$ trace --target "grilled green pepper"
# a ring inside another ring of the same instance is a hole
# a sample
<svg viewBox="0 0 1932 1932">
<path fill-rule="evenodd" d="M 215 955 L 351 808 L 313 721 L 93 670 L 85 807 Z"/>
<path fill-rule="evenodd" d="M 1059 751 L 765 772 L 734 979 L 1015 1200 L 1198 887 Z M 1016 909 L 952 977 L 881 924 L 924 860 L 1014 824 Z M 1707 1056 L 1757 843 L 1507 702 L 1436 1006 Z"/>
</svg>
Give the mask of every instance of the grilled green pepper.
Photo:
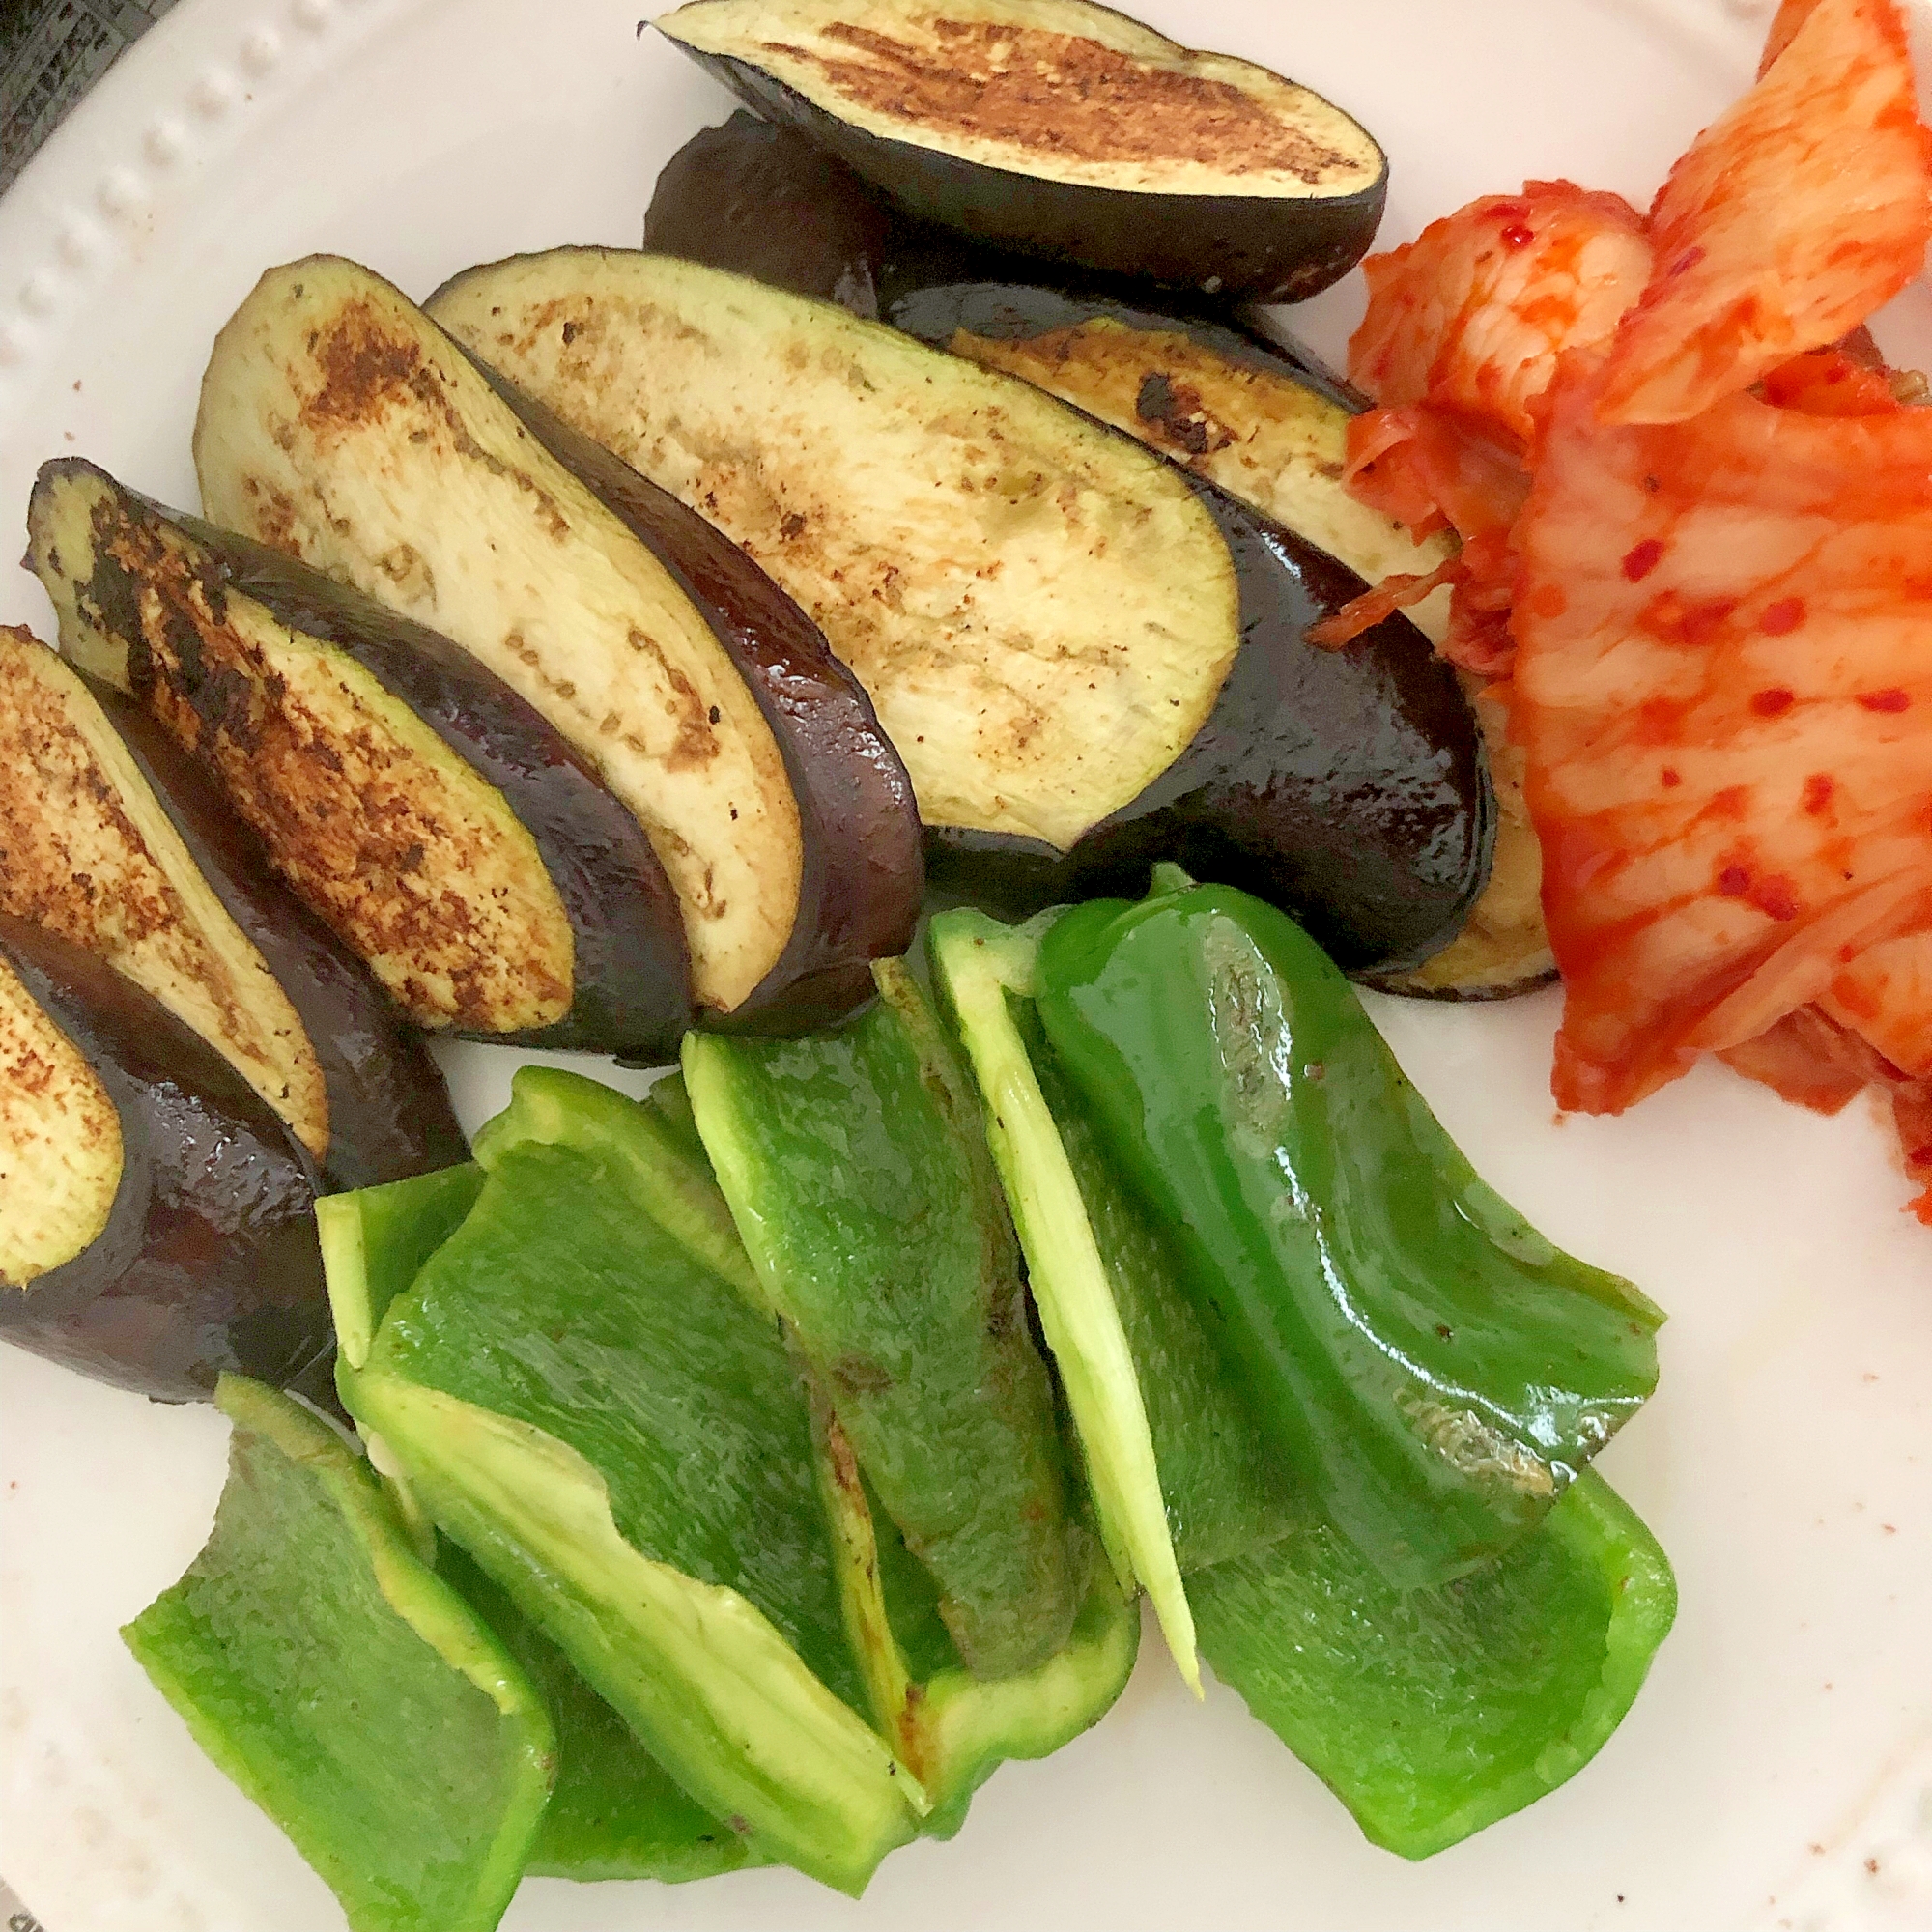
<svg viewBox="0 0 1932 1932">
<path fill-rule="evenodd" d="M 939 1586 L 941 1613 L 965 1663 L 978 1677 L 1006 1678 L 1036 1670 L 1064 1647 L 1081 1604 L 1089 1544 L 1071 1513 L 1047 1372 L 1028 1329 L 1017 1252 L 970 1083 L 913 978 L 899 961 L 875 966 L 881 998 L 853 1021 L 801 1039 L 758 1040 L 692 1034 L 684 1045 L 684 1077 L 697 1126 L 768 1297 L 798 1340 L 880 1502 Z"/>
<path fill-rule="evenodd" d="M 1122 1173 L 1179 1244 L 1182 1281 L 1248 1403 L 1324 1515 L 1398 1587 L 1434 1587 L 1500 1552 L 1532 1526 L 1655 1386 L 1658 1310 L 1628 1284 L 1561 1254 L 1484 1184 L 1406 1079 L 1341 973 L 1287 916 L 1232 888 L 1160 886 L 1140 904 L 1097 900 L 1070 911 L 1045 933 L 1036 970 L 1036 1004 L 1053 1054 Z"/>
<path fill-rule="evenodd" d="M 533 1874 L 584 1880 L 638 1879 L 679 1883 L 759 1861 L 743 1838 L 689 1799 L 614 1710 L 582 1682 L 562 1654 L 485 1572 L 421 1517 L 406 1479 L 399 1468 L 385 1480 L 440 1575 L 489 1625 L 542 1696 L 555 1735 L 555 1778 L 526 1869 Z M 336 1307 L 355 1327 L 360 1344 L 340 1336 L 342 1357 L 357 1365 L 366 1358 L 371 1327 L 461 1224 L 484 1184 L 484 1170 L 474 1163 L 326 1199 L 318 1204 L 318 1218 Z M 377 1438 L 371 1452 L 388 1461 L 387 1447 Z"/>
<path fill-rule="evenodd" d="M 702 1810 L 728 1823 L 750 1850 L 856 1892 L 887 1851 L 915 1833 L 923 1794 L 855 1710 L 866 1697 L 846 1638 L 802 1382 L 776 1325 L 721 1268 L 750 1275 L 708 1177 L 631 1100 L 570 1074 L 524 1068 L 511 1106 L 476 1143 L 488 1178 L 469 1213 L 375 1323 L 365 1361 L 341 1378 L 351 1412 L 378 1435 L 433 1518 L 543 1631 Z"/>
<path fill-rule="evenodd" d="M 209 1542 L 187 1574 L 123 1631 L 126 1642 L 216 1764 L 276 1822 L 337 1895 L 355 1932 L 491 1932 L 516 1889 L 546 1804 L 554 1759 L 553 1731 L 532 1684 L 480 1618 L 422 1562 L 369 1468 L 330 1428 L 288 1399 L 235 1376 L 222 1378 L 215 1402 L 235 1422 L 228 1477 Z"/>
<path fill-rule="evenodd" d="M 1668 1564 L 1647 1528 L 1596 1473 L 1585 1470 L 1536 1528 L 1497 1558 L 1446 1586 L 1408 1593 L 1391 1586 L 1350 1542 L 1312 1512 L 1281 1541 L 1189 1578 L 1203 1654 L 1215 1672 L 1342 1799 L 1371 1841 L 1410 1859 L 1426 1858 L 1548 1794 L 1587 1763 L 1623 1719 L 1674 1616 L 1677 1593 Z"/>
</svg>

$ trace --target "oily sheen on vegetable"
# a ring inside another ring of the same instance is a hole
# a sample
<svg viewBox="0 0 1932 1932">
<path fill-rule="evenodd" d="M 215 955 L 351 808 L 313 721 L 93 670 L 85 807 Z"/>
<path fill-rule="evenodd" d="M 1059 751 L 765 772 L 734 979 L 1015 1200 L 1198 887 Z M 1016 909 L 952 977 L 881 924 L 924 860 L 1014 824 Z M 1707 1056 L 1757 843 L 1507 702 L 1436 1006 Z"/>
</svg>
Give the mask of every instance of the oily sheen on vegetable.
<svg viewBox="0 0 1932 1932">
<path fill-rule="evenodd" d="M 656 28 L 766 117 L 800 129 L 913 213 L 1000 244 L 1094 270 L 1264 300 L 1301 300 L 1347 272 L 1372 241 L 1386 192 L 1387 162 L 1373 138 L 1344 112 L 1311 91 L 1244 60 L 1184 48 L 1112 10 L 1079 0 L 696 0 L 657 20 Z"/>
<path fill-rule="evenodd" d="M 1371 582 L 1451 555 L 1439 537 L 1419 548 L 1403 526 L 1343 488 L 1350 422 L 1360 400 L 1283 349 L 1182 299 L 1041 285 L 1047 266 L 967 242 L 904 215 L 801 134 L 741 114 L 694 137 L 661 171 L 645 219 L 645 246 L 830 300 L 1037 386 L 1155 449 L 1214 488 L 1202 491 L 1242 568 L 1246 612 L 1267 608 L 1269 584 L 1296 571 L 1310 542 Z M 1353 958 L 1376 917 L 1362 854 L 1375 851 L 1417 929 L 1439 887 L 1416 877 L 1415 850 L 1431 841 L 1420 821 L 1417 733 L 1458 744 L 1467 730 L 1442 669 L 1404 623 L 1380 626 L 1345 659 L 1320 660 L 1290 614 L 1276 599 L 1280 627 L 1254 627 L 1248 644 L 1277 699 L 1273 735 L 1264 710 L 1214 721 L 1223 757 L 1231 739 L 1249 745 L 1245 786 L 1232 785 L 1206 743 L 1175 769 L 1168 802 L 1147 797 L 1127 810 L 1152 857 L 1185 857 L 1197 872 L 1233 881 L 1295 909 L 1341 957 Z M 1496 708 L 1477 704 L 1498 812 L 1489 880 L 1451 941 L 1412 974 L 1380 977 L 1396 990 L 1448 997 L 1494 997 L 1537 983 L 1552 972 L 1537 899 L 1540 857 L 1520 796 L 1520 754 L 1506 743 Z M 1060 867 L 977 850 L 954 856 L 947 839 L 934 854 L 935 877 L 967 895 L 1036 904 L 1091 890 L 1137 889 L 1143 880 Z M 1452 759 L 1431 823 L 1443 830 L 1468 810 L 1467 776 Z M 1298 788 L 1318 748 L 1333 781 L 1352 777 L 1345 807 Z M 1319 571 L 1298 580 L 1303 595 L 1355 597 L 1357 589 Z M 1346 826 L 1349 862 L 1318 860 L 1325 828 Z M 1270 545 L 1258 545 L 1240 504 L 1279 527 Z M 1429 636 L 1440 629 L 1433 604 L 1412 613 Z M 1270 847 L 1303 855 L 1301 870 L 1267 857 Z"/>
<path fill-rule="evenodd" d="M 1122 1544 L 1166 1520 L 1185 1628 L 1216 1674 L 1337 1793 L 1372 1841 L 1410 1858 L 1426 1858 L 1555 1788 L 1596 1752 L 1627 1713 L 1676 1608 L 1670 1569 L 1641 1522 L 1588 1470 L 1534 1526 L 1448 1584 L 1399 1586 L 1324 1509 L 1315 1472 L 1270 1421 L 1214 1313 L 1188 1291 L 1200 1271 L 1194 1235 L 1120 1160 L 1037 1010 L 1052 987 L 1041 963 L 1062 911 L 1012 929 L 962 909 L 938 916 L 931 926 L 932 962 L 987 1102 L 990 1137 L 1026 1251 L 1043 1323 L 1101 1500 Z M 1338 1122 L 1364 1069 L 1337 1056 L 1327 1076 Z M 1161 986 L 1170 1015 L 1184 1027 L 1202 992 L 1180 980 Z M 1179 1621 L 1154 1572 L 1145 1573 L 1171 1640 Z M 1183 882 L 1162 873 L 1155 899 L 1188 898 Z M 1179 1089 L 1151 1097 L 1157 1111 L 1189 1101 Z M 1425 1503 L 1409 1519 L 1426 1526 L 1435 1512 Z"/>
<path fill-rule="evenodd" d="M 97 687 L 23 631 L 0 632 L 0 911 L 43 926 L 115 966 L 218 1050 L 275 1112 L 336 1186 L 370 1183 L 445 1165 L 468 1151 L 438 1070 L 359 964 L 286 890 L 248 831 L 234 820 L 205 768 L 117 693 Z"/>
<path fill-rule="evenodd" d="M 920 894 L 909 810 L 897 761 L 807 621 L 696 519 L 603 458 L 626 487 L 623 501 L 555 453 L 531 409 L 504 395 L 438 327 L 380 277 L 340 259 L 317 258 L 270 271 L 221 333 L 204 382 L 195 455 L 209 513 L 436 628 L 489 668 L 552 723 L 643 826 L 679 897 L 696 1006 L 774 1027 L 826 1018 L 826 995 L 862 984 L 864 959 L 902 945 Z M 832 792 L 852 791 L 879 824 L 855 862 L 801 806 L 794 767 Z M 836 693 L 839 708 L 821 736 L 813 736 L 816 691 Z M 863 866 L 866 892 L 851 891 L 838 861 Z"/>
<path fill-rule="evenodd" d="M 87 463 L 44 465 L 29 508 L 30 558 L 57 606 L 66 652 L 127 696 L 217 782 L 230 810 L 258 837 L 292 888 L 365 962 L 400 1009 L 423 1028 L 559 1047 L 667 1050 L 691 1021 L 688 971 L 678 904 L 641 827 L 561 735 L 505 683 L 447 639 L 265 546 L 159 508 Z"/>
<path fill-rule="evenodd" d="M 283 1386 L 315 1376 L 332 1342 L 312 1218 L 316 1173 L 300 1143 L 224 1056 L 141 986 L 49 929 L 0 913 L 0 1329 L 10 1341 L 99 1379 L 167 1401 L 206 1400 L 225 1370 Z"/>
<path fill-rule="evenodd" d="M 1185 1288 L 1272 1439 L 1328 1516 L 1396 1587 L 1431 1587 L 1498 1554 L 1525 1532 L 1655 1387 L 1658 1311 L 1626 1283 L 1584 1266 L 1545 1241 L 1482 1183 L 1406 1082 L 1346 980 L 1285 915 L 1226 888 L 1159 889 L 1137 906 L 1095 900 L 1062 917 L 1041 942 L 1035 995 L 1045 1036 L 1116 1161 L 1181 1243 Z"/>
</svg>

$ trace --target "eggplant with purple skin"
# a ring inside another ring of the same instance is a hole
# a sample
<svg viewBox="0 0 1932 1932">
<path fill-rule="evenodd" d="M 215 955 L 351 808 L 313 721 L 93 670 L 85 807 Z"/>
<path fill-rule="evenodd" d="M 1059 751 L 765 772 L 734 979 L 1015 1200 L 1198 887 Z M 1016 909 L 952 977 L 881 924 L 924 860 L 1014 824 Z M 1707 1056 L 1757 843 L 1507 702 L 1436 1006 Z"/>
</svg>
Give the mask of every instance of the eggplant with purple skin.
<svg viewBox="0 0 1932 1932">
<path fill-rule="evenodd" d="M 1128 435 L 1329 553 L 1372 583 L 1394 572 L 1431 570 L 1452 553 L 1445 537 L 1415 542 L 1401 524 L 1358 502 L 1345 488 L 1348 421 L 1367 401 L 1293 347 L 1258 335 L 1197 301 L 1169 297 L 1152 308 L 1147 293 L 1091 279 L 1065 287 L 1041 286 L 1039 264 L 980 246 L 891 209 L 863 180 L 796 132 L 740 112 L 689 141 L 661 171 L 645 219 L 645 245 L 840 304 L 1030 382 Z M 1384 989 L 1419 997 L 1484 1000 L 1526 991 L 1555 977 L 1540 905 L 1541 852 L 1523 797 L 1521 753 L 1507 740 L 1504 705 L 1472 688 L 1498 810 L 1491 878 L 1455 939 L 1415 970 L 1378 978 Z M 1439 642 L 1446 591 L 1408 613 L 1425 635 Z"/>
<path fill-rule="evenodd" d="M 673 1049 L 690 1017 L 681 915 L 654 852 L 633 817 L 537 712 L 463 650 L 271 551 L 155 504 L 84 461 L 43 465 L 29 507 L 30 560 L 56 605 L 65 651 L 93 676 L 119 692 L 218 783 L 231 810 L 265 845 L 290 887 L 371 970 L 398 1008 L 419 1026 L 551 1047 Z"/>
<path fill-rule="evenodd" d="M 231 813 L 211 775 L 129 700 L 86 679 L 24 630 L 0 630 L 0 912 L 30 921 L 99 955 L 159 1001 L 225 1057 L 284 1122 L 335 1187 L 369 1185 L 444 1167 L 468 1155 L 438 1067 L 360 965 L 273 875 L 258 841 Z"/>
<path fill-rule="evenodd" d="M 443 634 L 539 711 L 643 828 L 678 896 L 698 1023 L 791 1031 L 829 1021 L 869 992 L 869 959 L 904 949 L 924 889 L 910 785 L 865 697 L 802 613 L 700 519 L 505 389 L 397 290 L 355 264 L 320 256 L 270 271 L 220 333 L 204 382 L 194 450 L 209 514 Z"/>
<path fill-rule="evenodd" d="M 914 777 L 936 886 L 1011 915 L 1091 893 L 1138 892 L 1163 856 L 1293 908 L 1351 969 L 1394 971 L 1421 961 L 1457 932 L 1487 873 L 1492 808 L 1475 726 L 1451 672 L 1399 616 L 1339 654 L 1307 646 L 1302 629 L 1364 586 L 1331 558 L 1036 388 L 811 300 L 665 256 L 569 248 L 468 271 L 432 298 L 431 312 L 492 366 L 714 521 L 809 609 L 867 689 Z"/>
<path fill-rule="evenodd" d="M 166 1401 L 207 1399 L 224 1369 L 283 1386 L 311 1379 L 333 1349 L 314 1212 L 315 1170 L 277 1116 L 224 1057 L 153 997 L 102 961 L 44 928 L 0 913 L 0 1336 L 99 1379 Z"/>
<path fill-rule="evenodd" d="M 1000 246 L 1095 270 L 1267 301 L 1298 301 L 1336 281 L 1365 254 L 1380 218 L 1387 186 L 1387 159 L 1365 128 L 1315 93 L 1247 61 L 1188 49 L 1091 0 L 696 0 L 657 19 L 655 27 L 762 115 L 803 131 L 909 213 Z"/>
</svg>

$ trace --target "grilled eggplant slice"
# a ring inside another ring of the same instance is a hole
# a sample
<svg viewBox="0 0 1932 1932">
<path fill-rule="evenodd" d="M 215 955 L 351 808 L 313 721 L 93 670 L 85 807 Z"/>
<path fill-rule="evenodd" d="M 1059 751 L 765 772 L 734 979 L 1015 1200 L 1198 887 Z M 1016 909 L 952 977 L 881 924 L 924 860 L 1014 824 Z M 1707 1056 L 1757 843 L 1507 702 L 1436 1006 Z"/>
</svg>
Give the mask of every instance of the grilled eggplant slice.
<svg viewBox="0 0 1932 1932">
<path fill-rule="evenodd" d="M 274 876 L 257 840 L 232 814 L 208 772 L 129 701 L 104 687 L 96 688 L 25 631 L 0 629 L 0 910 L 45 926 L 117 967 L 219 1050 L 294 1132 L 334 1187 L 356 1187 L 440 1168 L 465 1158 L 466 1145 L 436 1065 L 358 963 Z"/>
<path fill-rule="evenodd" d="M 153 997 L 99 958 L 44 928 L 0 913 L 0 1335 L 101 1380 L 165 1400 L 206 1399 L 224 1369 L 284 1386 L 309 1376 L 333 1346 L 314 1221 L 315 1171 L 281 1121 L 224 1057 Z"/>
<path fill-rule="evenodd" d="M 1474 727 L 1451 674 L 1400 618 L 1342 655 L 1303 644 L 1303 627 L 1363 587 L 1329 557 L 1032 390 L 817 304 L 692 264 L 613 251 L 565 250 L 469 271 L 433 298 L 432 312 L 518 384 L 714 519 L 807 606 L 867 686 L 915 776 L 935 885 L 1013 915 L 1085 893 L 1140 891 L 1154 858 L 1170 857 L 1294 909 L 1350 967 L 1398 970 L 1424 958 L 1457 930 L 1485 876 L 1492 813 Z M 1237 649 L 1218 587 L 1232 575 Z"/>
<path fill-rule="evenodd" d="M 1020 376 L 1154 448 L 1257 511 L 1314 542 L 1373 582 L 1393 571 L 1432 569 L 1449 554 L 1440 537 L 1416 546 L 1402 526 L 1357 502 L 1343 487 L 1348 421 L 1366 400 L 1293 350 L 1178 298 L 1150 308 L 1146 296 L 1098 287 L 1042 287 L 1037 264 L 977 245 L 893 210 L 861 179 L 793 129 L 772 127 L 742 111 L 690 141 L 661 172 L 645 221 L 646 244 L 879 317 L 922 339 Z M 1540 904 L 1541 852 L 1522 799 L 1520 753 L 1508 743 L 1502 701 L 1471 689 L 1498 806 L 1491 879 L 1456 938 L 1413 972 L 1380 979 L 1386 991 L 1446 999 L 1508 998 L 1555 977 Z M 1420 630 L 1439 640 L 1446 591 L 1409 612 Z"/>
<path fill-rule="evenodd" d="M 1264 69 L 1228 56 L 1192 51 L 1091 0 L 694 0 L 654 24 L 759 113 L 803 131 L 914 214 L 1048 260 L 1175 285 L 1275 300 L 1299 300 L 1335 281 L 1366 252 L 1383 210 L 1388 164 L 1373 137 L 1331 102 Z"/>
<path fill-rule="evenodd" d="M 838 311 L 665 257 L 585 249 L 554 251 L 468 272 L 432 298 L 432 313 L 510 381 L 695 507 L 747 551 L 825 627 L 834 650 L 859 674 L 911 773 L 925 823 L 1022 832 L 1065 848 L 1167 767 L 1206 719 L 1237 647 L 1234 575 L 1209 520 L 1158 464 L 1107 439 L 1021 384 L 980 372 Z"/>
<path fill-rule="evenodd" d="M 554 1047 L 672 1050 L 690 1017 L 681 914 L 643 830 L 539 713 L 465 651 L 273 551 L 155 505 L 84 461 L 44 465 L 30 505 L 30 560 L 54 600 L 68 654 L 155 720 L 182 750 L 214 773 L 232 809 L 257 834 L 295 891 L 371 969 L 417 1025 Z"/>
<path fill-rule="evenodd" d="M 554 453 L 453 342 L 387 283 L 347 261 L 315 258 L 270 271 L 220 334 L 205 379 L 195 447 L 205 504 L 212 515 L 437 628 L 519 692 L 568 740 L 644 827 L 679 896 L 697 1004 L 715 1011 L 785 1022 L 788 974 L 801 950 L 817 957 L 804 819 L 778 735 L 797 715 L 779 701 L 764 709 L 725 641 L 771 599 L 750 564 L 708 543 L 699 521 L 665 504 L 662 520 L 690 549 L 657 548 Z M 794 638 L 774 641 L 777 682 L 815 639 L 797 621 Z M 908 924 L 920 881 L 880 877 L 874 894 L 895 890 Z M 737 600 L 728 614 L 708 607 L 701 582 Z M 874 730 L 866 751 L 888 776 L 894 761 Z M 812 697 L 803 678 L 784 696 L 807 712 Z M 825 974 L 814 968 L 804 1001 L 822 1001 Z M 816 741 L 792 748 L 802 763 L 826 754 Z M 857 784 L 851 766 L 825 781 Z"/>
</svg>

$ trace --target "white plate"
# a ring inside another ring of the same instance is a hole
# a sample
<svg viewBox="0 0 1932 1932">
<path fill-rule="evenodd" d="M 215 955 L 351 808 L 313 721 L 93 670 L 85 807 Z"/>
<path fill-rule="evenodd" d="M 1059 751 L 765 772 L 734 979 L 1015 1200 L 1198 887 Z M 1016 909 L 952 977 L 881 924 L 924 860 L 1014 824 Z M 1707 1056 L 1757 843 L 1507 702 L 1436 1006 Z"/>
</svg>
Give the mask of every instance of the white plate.
<svg viewBox="0 0 1932 1932">
<path fill-rule="evenodd" d="M 1482 1170 L 1558 1240 L 1636 1279 L 1669 1309 L 1662 1391 L 1604 1465 L 1658 1530 L 1679 1569 L 1682 1614 L 1631 1718 L 1595 1763 L 1552 1798 L 1419 1868 L 1369 1848 L 1322 1789 L 1222 1690 L 1194 1707 L 1152 1641 L 1118 1710 L 1052 1762 L 1003 1770 L 955 1841 L 896 1854 L 857 1907 L 782 1871 L 743 1874 L 687 1889 L 527 1883 L 505 1922 L 518 1932 L 639 1928 L 1292 1927 L 1310 1932 L 1712 1932 L 1719 1927 L 1914 1928 L 1932 1926 L 1932 1234 L 1898 1211 L 1906 1191 L 1885 1133 L 1861 1108 L 1825 1122 L 1711 1067 L 1619 1121 L 1554 1122 L 1546 1082 L 1555 997 L 1486 1009 L 1377 1003 L 1397 1051 Z M 265 266 L 318 248 L 357 256 L 419 296 L 468 263 L 564 242 L 634 243 L 656 167 L 728 100 L 613 0 L 187 0 L 99 87 L 0 207 L 0 503 L 21 506 L 41 459 L 82 452 L 162 498 L 193 504 L 188 438 L 197 381 L 213 332 Z M 334 1904 L 279 1835 L 203 1758 L 115 1635 L 199 1548 L 221 1479 L 226 1427 L 209 1410 L 157 1408 L 0 1349 L 1 1869 L 57 1932 L 335 1932 Z M 1645 201 L 1672 157 L 1747 79 L 1769 5 L 1698 0 L 1142 0 L 1149 20 L 1194 43 L 1258 57 L 1335 96 L 1376 129 L 1395 162 L 1387 241 L 1479 193 L 1559 173 Z M 469 1123 L 500 1105 L 515 1055 L 467 1046 L 446 1057 Z M 1298 326 L 1333 356 L 1360 307 L 1356 279 L 1303 311 Z M 1892 316 L 1894 354 L 1932 350 L 1922 290 Z M 23 576 L 0 582 L 0 620 L 48 621 L 38 586 Z"/>
</svg>

